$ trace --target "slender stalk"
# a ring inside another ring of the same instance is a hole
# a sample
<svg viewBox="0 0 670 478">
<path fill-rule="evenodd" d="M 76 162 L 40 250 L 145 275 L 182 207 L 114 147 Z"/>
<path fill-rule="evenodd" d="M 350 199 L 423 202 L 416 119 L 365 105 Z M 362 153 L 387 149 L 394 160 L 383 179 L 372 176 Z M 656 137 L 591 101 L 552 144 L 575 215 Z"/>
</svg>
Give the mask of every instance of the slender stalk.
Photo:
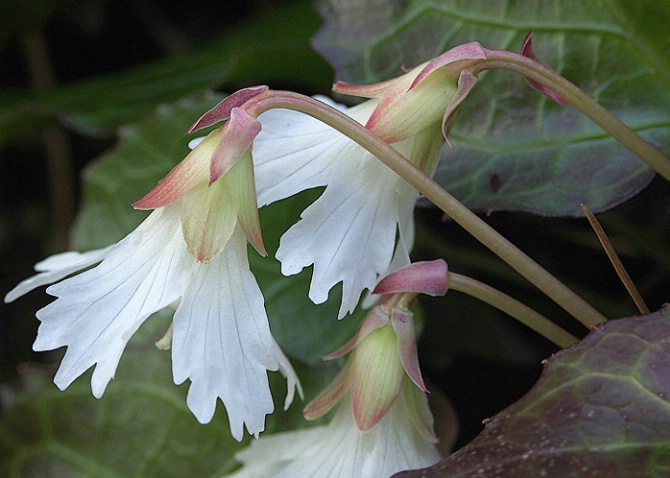
<svg viewBox="0 0 670 478">
<path fill-rule="evenodd" d="M 477 280 L 455 273 L 449 272 L 449 286 L 450 290 L 462 292 L 478 299 L 504 312 L 562 348 L 566 348 L 578 342 L 577 338 L 570 334 L 542 315 L 513 298 Z"/>
<path fill-rule="evenodd" d="M 668 158 L 629 128 L 575 85 L 549 68 L 534 60 L 519 54 L 505 51 L 487 50 L 487 60 L 480 63 L 469 69 L 475 75 L 483 70 L 494 69 L 505 69 L 519 73 L 549 88 L 558 94 L 569 104 L 577 108 L 630 151 L 645 162 L 655 171 L 670 182 L 670 158 Z"/>
<path fill-rule="evenodd" d="M 483 244 L 568 312 L 585 326 L 590 327 L 607 320 L 602 315 L 584 300 L 491 227 L 425 174 L 391 146 L 371 133 L 363 126 L 343 113 L 316 100 L 293 92 L 273 91 L 271 95 L 254 100 L 254 105 L 249 105 L 248 112 L 254 116 L 273 108 L 282 108 L 298 111 L 311 116 L 323 122 L 349 137 L 387 165 Z"/>
</svg>

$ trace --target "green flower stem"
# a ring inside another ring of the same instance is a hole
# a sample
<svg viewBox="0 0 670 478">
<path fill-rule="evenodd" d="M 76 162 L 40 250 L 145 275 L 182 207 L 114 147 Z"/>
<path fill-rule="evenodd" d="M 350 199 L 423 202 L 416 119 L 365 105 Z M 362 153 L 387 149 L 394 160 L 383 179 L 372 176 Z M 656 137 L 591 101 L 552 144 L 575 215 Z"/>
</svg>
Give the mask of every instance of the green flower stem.
<svg viewBox="0 0 670 478">
<path fill-rule="evenodd" d="M 595 101 L 575 85 L 551 69 L 532 59 L 512 52 L 493 50 L 487 50 L 487 59 L 469 69 L 475 75 L 483 70 L 494 69 L 507 69 L 521 74 L 528 78 L 538 82 L 561 96 L 565 101 L 578 109 L 631 152 L 648 164 L 651 168 L 670 182 L 670 159 L 664 155 Z"/>
<path fill-rule="evenodd" d="M 373 134 L 362 125 L 338 110 L 311 98 L 288 91 L 273 91 L 268 95 L 254 101 L 255 105 L 247 108 L 248 114 L 258 115 L 264 111 L 274 108 L 283 108 L 297 111 L 310 115 L 349 137 L 387 165 L 483 244 L 568 312 L 585 326 L 590 327 L 608 320 L 585 301 L 481 219 L 425 174 L 391 146 Z"/>
<path fill-rule="evenodd" d="M 489 304 L 506 313 L 533 330 L 562 348 L 566 348 L 578 342 L 578 339 L 567 332 L 545 317 L 513 298 L 477 280 L 455 273 L 449 272 L 449 289 L 467 294 Z"/>
</svg>

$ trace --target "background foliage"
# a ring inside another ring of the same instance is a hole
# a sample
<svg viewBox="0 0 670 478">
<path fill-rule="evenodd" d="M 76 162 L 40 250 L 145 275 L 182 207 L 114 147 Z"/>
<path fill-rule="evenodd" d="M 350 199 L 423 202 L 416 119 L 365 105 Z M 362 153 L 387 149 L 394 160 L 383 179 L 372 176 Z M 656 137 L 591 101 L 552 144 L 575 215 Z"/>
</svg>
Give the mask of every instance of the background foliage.
<svg viewBox="0 0 670 478">
<path fill-rule="evenodd" d="M 670 60 L 667 29 L 670 5 L 652 1 L 420 1 L 322 1 L 317 4 L 321 19 L 308 1 L 202 2 L 187 9 L 150 2 L 46 1 L 0 2 L 1 18 L 13 18 L 0 34 L 0 117 L 1 187 L 0 245 L 3 291 L 28 275 L 34 262 L 64 246 L 57 235 L 69 227 L 68 212 L 49 189 L 57 190 L 64 178 L 82 177 L 82 186 L 73 185 L 78 214 L 70 246 L 86 250 L 118 240 L 145 217 L 128 207 L 186 154 L 185 128 L 223 92 L 261 83 L 311 94 L 327 92 L 334 78 L 366 83 L 388 78 L 457 44 L 476 40 L 488 48 L 518 50 L 525 32 L 533 29 L 537 58 L 569 78 L 652 142 L 670 152 Z M 484 74 L 456 119 L 451 135 L 455 150 L 446 149 L 435 178 L 477 211 L 515 210 L 562 217 L 545 217 L 519 212 L 496 212 L 486 220 L 613 319 L 636 313 L 585 221 L 577 218 L 580 200 L 599 212 L 631 199 L 599 216 L 652 310 L 666 301 L 670 273 L 668 187 L 573 109 L 553 105 L 509 72 L 496 71 Z M 167 317 L 153 317 L 133 341 L 103 399 L 92 399 L 86 376 L 64 392 L 57 391 L 49 379 L 58 355 L 36 355 L 29 352 L 37 324 L 33 312 L 50 300 L 40 290 L 15 304 L 3 305 L 0 320 L 0 404 L 0 476 L 185 476 L 217 476 L 235 466 L 231 455 L 239 445 L 230 439 L 222 406 L 209 427 L 199 426 L 185 407 L 185 388 L 172 385 L 168 356 L 151 345 L 165 330 Z M 557 349 L 492 309 L 454 293 L 424 302 L 425 332 L 419 344 L 423 369 L 436 390 L 442 390 L 457 409 L 461 431 L 457 446 L 466 445 L 482 428 L 481 423 L 521 397 L 541 373 L 540 361 Z M 251 252 L 252 265 L 266 297 L 272 330 L 299 370 L 309 400 L 336 370 L 319 363 L 318 356 L 341 345 L 357 325 L 356 316 L 335 322 L 337 296 L 318 308 L 305 299 L 310 271 L 281 282 L 276 261 L 260 259 Z M 578 335 L 585 332 L 430 205 L 420 205 L 415 259 L 445 258 L 453 271 L 470 274 L 522 299 Z M 261 211 L 266 245 L 272 250 L 280 235 L 319 191 L 312 191 Z M 268 421 L 268 431 L 302 425 L 299 403 L 287 413 L 278 412 Z M 41 37 L 50 61 L 41 64 L 34 56 Z M 53 159 L 63 145 L 69 161 Z M 46 69 L 31 78 L 28 70 L 36 65 Z M 280 379 L 274 396 L 284 397 Z M 54 78 L 41 83 L 46 70 Z"/>
</svg>

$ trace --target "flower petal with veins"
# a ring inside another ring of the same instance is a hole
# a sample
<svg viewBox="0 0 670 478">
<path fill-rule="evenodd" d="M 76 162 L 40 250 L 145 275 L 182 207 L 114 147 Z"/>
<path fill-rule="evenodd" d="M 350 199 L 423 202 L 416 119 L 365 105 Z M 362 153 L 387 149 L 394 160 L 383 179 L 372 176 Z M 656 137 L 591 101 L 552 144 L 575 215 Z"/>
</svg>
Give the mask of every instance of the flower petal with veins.
<svg viewBox="0 0 670 478">
<path fill-rule="evenodd" d="M 218 398 L 223 401 L 227 411 L 233 436 L 240 441 L 245 427 L 256 436 L 264 429 L 265 416 L 274 409 L 266 371 L 279 370 L 287 378 L 288 388 L 285 406 L 291 404 L 296 388 L 302 397 L 302 390 L 294 370 L 270 333 L 261 292 L 249 268 L 245 235 L 240 227 L 234 227 L 229 240 L 209 263 L 198 263 L 188 251 L 182 233 L 183 204 L 179 201 L 154 210 L 144 222 L 116 245 L 82 254 L 72 252 L 56 255 L 38 264 L 35 269 L 42 272 L 19 284 L 7 297 L 13 299 L 40 285 L 60 279 L 98 262 L 97 266 L 49 287 L 46 292 L 58 298 L 36 314 L 41 323 L 33 349 L 40 351 L 68 347 L 54 381 L 63 390 L 89 368 L 94 367 L 91 382 L 93 396 L 100 398 L 115 372 L 124 349 L 133 334 L 150 315 L 168 307 L 175 308 L 172 331 L 165 340 L 172 340 L 173 373 L 176 383 L 192 380 L 186 404 L 203 424 L 212 419 Z"/>
<path fill-rule="evenodd" d="M 350 400 L 343 400 L 328 426 L 272 435 L 264 436 L 236 455 L 236 459 L 242 463 L 243 467 L 225 478 L 352 478 L 386 478 L 402 470 L 421 468 L 434 464 L 441 458 L 432 440 L 427 438 L 414 422 L 413 417 L 425 414 L 430 415 L 425 397 L 418 400 L 397 400 L 378 425 L 363 433 L 355 427 Z M 421 407 L 420 411 L 407 410 L 406 405 Z"/>
<path fill-rule="evenodd" d="M 217 396 L 227 406 L 232 436 L 241 441 L 244 423 L 249 432 L 257 436 L 264 428 L 264 416 L 274 410 L 266 370 L 278 371 L 274 340 L 271 335 L 264 307 L 264 299 L 254 277 L 249 270 L 245 237 L 238 227 L 220 255 L 207 264 L 195 264 L 192 276 L 185 289 L 181 302 L 174 316 L 173 343 L 172 347 L 174 380 L 178 385 L 188 378 L 192 381 L 186 401 L 200 423 L 210 422 L 215 410 Z"/>
<path fill-rule="evenodd" d="M 170 206 L 155 211 L 133 232 L 115 246 L 98 266 L 48 288 L 47 293 L 59 298 L 36 313 L 41 323 L 33 349 L 37 351 L 51 350 L 64 346 L 68 347 L 54 381 L 60 389 L 64 389 L 89 368 L 96 365 L 91 381 L 93 394 L 99 398 L 114 375 L 119 359 L 130 337 L 150 315 L 174 302 L 181 294 L 181 279 L 192 261 L 185 249 L 181 235 L 179 206 Z"/>
<path fill-rule="evenodd" d="M 257 191 L 260 205 L 268 204 L 313 187 L 327 186 L 322 195 L 302 213 L 301 219 L 282 236 L 276 257 L 282 262 L 282 274 L 288 275 L 296 274 L 309 265 L 315 264 L 309 295 L 314 303 L 322 303 L 327 299 L 330 289 L 340 282 L 344 283 L 342 302 L 338 316 L 342 317 L 355 308 L 364 289 L 373 290 L 378 276 L 387 270 L 392 259 L 399 225 L 406 229 L 413 229 L 411 217 L 417 192 L 386 166 L 351 140 L 314 119 L 291 112 L 274 110 L 259 116 L 262 129 L 253 146 Z M 365 122 L 376 106 L 376 99 L 346 110 L 347 114 L 361 123 Z M 412 139 L 395 145 L 400 152 L 408 156 L 412 149 Z M 405 239 L 413 237 L 413 231 L 402 230 Z"/>
<path fill-rule="evenodd" d="M 342 143 L 351 143 L 338 132 L 311 117 L 289 110 L 275 109 L 264 113 L 258 117 L 263 128 L 253 143 L 253 152 L 257 194 L 259 206 L 264 206 L 311 188 L 327 185 L 330 177 L 340 162 L 345 161 L 348 153 Z M 373 108 L 360 106 L 349 109 L 349 114 L 367 119 Z M 345 108 L 325 97 L 318 96 L 317 99 L 339 109 Z"/>
<path fill-rule="evenodd" d="M 38 287 L 56 282 L 66 277 L 71 274 L 101 261 L 114 246 L 109 246 L 105 248 L 94 250 L 82 253 L 71 251 L 53 255 L 35 265 L 34 269 L 40 273 L 22 281 L 5 295 L 4 302 L 9 303 Z"/>
<path fill-rule="evenodd" d="M 293 226 L 282 236 L 276 256 L 282 263 L 282 274 L 287 275 L 295 274 L 314 263 L 313 275 L 308 296 L 317 304 L 327 301 L 329 290 L 339 282 L 343 282 L 342 303 L 338 314 L 339 318 L 354 310 L 364 289 L 374 290 L 378 275 L 386 271 L 393 256 L 398 225 L 405 218 L 400 218 L 398 213 L 402 205 L 415 203 L 416 191 L 380 162 L 363 154 L 364 161 L 346 168 L 344 164 L 332 177 L 322 196 L 301 214 L 301 220 Z"/>
</svg>

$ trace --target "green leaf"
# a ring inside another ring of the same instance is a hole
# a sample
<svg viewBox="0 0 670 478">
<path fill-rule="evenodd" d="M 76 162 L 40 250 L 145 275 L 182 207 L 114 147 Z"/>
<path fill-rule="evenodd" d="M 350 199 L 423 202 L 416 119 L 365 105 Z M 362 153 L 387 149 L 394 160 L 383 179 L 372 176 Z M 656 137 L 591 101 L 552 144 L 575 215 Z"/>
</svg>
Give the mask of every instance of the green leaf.
<svg viewBox="0 0 670 478">
<path fill-rule="evenodd" d="M 15 141 L 47 121 L 58 120 L 67 127 L 86 134 L 111 135 L 117 126 L 132 122 L 152 113 L 158 105 L 202 94 L 205 90 L 224 86 L 231 89 L 265 83 L 275 87 L 291 86 L 313 92 L 329 89 L 332 82 L 332 71 L 325 61 L 309 47 L 309 38 L 318 27 L 319 20 L 308 1 L 296 1 L 265 9 L 249 21 L 227 29 L 225 33 L 192 52 L 127 71 L 79 82 L 42 94 L 12 91 L 0 92 L 0 145 Z"/>
<path fill-rule="evenodd" d="M 668 47 L 670 43 L 668 36 L 668 18 L 670 18 L 670 3 L 651 0 L 644 0 L 633 3 L 626 0 L 608 0 L 607 5 L 612 16 L 623 30 L 627 31 L 635 40 L 637 48 L 644 52 L 643 57 L 648 59 L 650 66 L 658 70 L 659 76 L 665 80 L 666 85 L 670 86 L 670 55 L 668 55 Z"/>
<path fill-rule="evenodd" d="M 539 0 L 520 2 L 491 2 L 486 0 L 389 2 L 380 7 L 377 2 L 332 2 L 321 2 L 326 23 L 313 42 L 336 68 L 338 78 L 357 83 L 370 83 L 401 74 L 403 67 L 412 67 L 454 46 L 476 40 L 486 48 L 519 51 L 526 32 L 533 30 L 536 58 L 576 84 L 651 143 L 670 153 L 670 75 L 666 21 L 669 6 L 663 2 L 616 2 L 607 0 L 546 2 Z M 492 71 L 480 75 L 480 80 L 460 109 L 450 135 L 454 149 L 446 147 L 434 179 L 471 208 L 479 211 L 520 210 L 549 215 L 583 215 L 579 205 L 582 201 L 595 211 L 606 210 L 634 195 L 647 185 L 653 175 L 647 166 L 616 143 L 573 107 L 560 107 L 530 88 L 523 77 L 504 71 Z"/>
<path fill-rule="evenodd" d="M 458 478 L 481 476 L 518 477 L 583 477 L 587 476 L 646 477 L 667 477 L 670 472 L 670 311 L 667 307 L 653 314 L 610 321 L 596 328 L 580 343 L 555 355 L 546 362 L 542 376 L 536 385 L 520 400 L 488 421 L 485 430 L 472 442 L 445 460 L 424 470 L 399 473 L 395 477 Z"/>
<path fill-rule="evenodd" d="M 165 318 L 154 317 L 133 339 L 125 351 L 117 371 L 118 379 L 112 380 L 101 400 L 95 400 L 90 391 L 90 372 L 79 378 L 63 393 L 53 386 L 51 374 L 37 367 L 24 367 L 21 388 L 18 392 L 5 389 L 5 395 L 11 404 L 0 419 L 0 475 L 19 478 L 58 477 L 68 478 L 89 477 L 119 478 L 124 477 L 175 477 L 190 476 L 215 477 L 234 468 L 233 453 L 242 446 L 230 436 L 228 423 L 221 405 L 210 426 L 201 426 L 186 407 L 186 385 L 178 387 L 172 383 L 169 353 L 156 349 L 152 342 L 158 339 L 167 326 Z"/>
</svg>

